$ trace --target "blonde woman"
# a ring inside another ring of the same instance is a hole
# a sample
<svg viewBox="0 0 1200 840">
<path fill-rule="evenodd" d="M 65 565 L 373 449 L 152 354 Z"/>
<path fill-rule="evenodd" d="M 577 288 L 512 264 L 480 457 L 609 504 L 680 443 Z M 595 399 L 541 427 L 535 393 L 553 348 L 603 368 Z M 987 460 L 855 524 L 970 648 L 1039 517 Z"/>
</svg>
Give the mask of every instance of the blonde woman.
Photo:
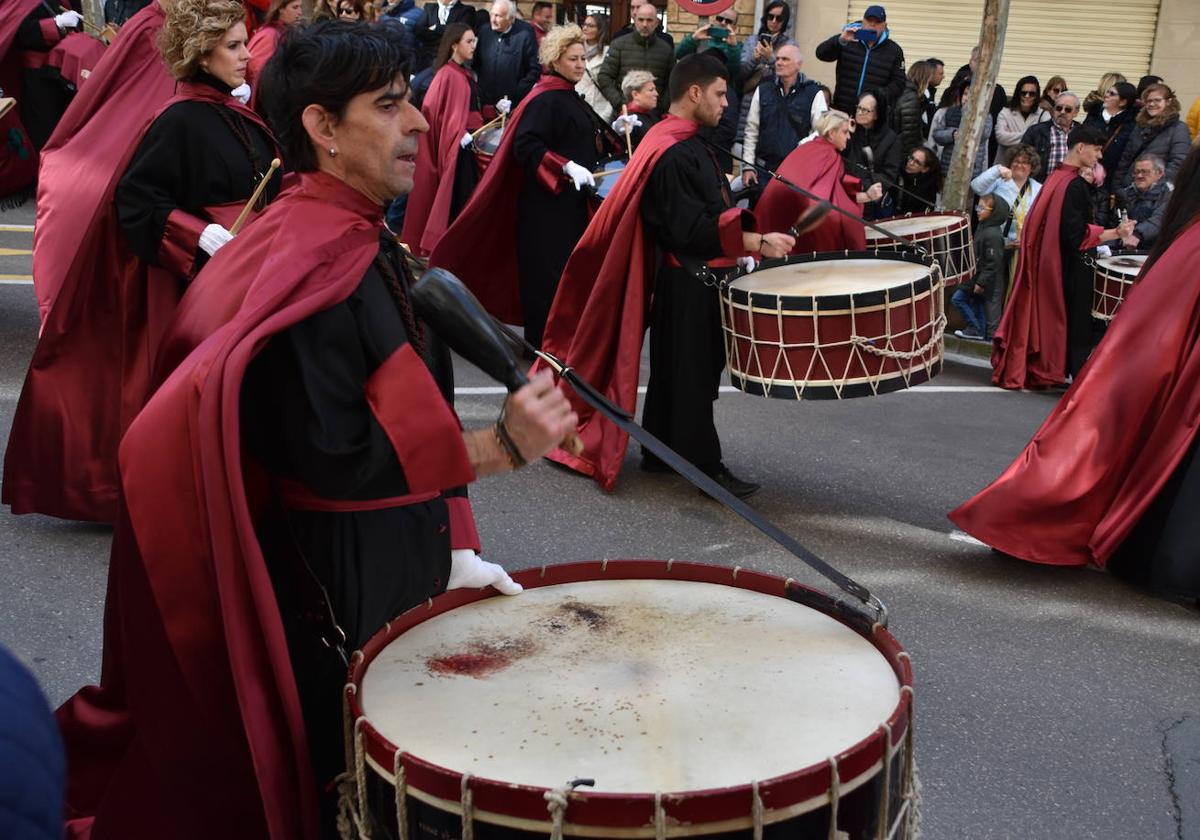
<svg viewBox="0 0 1200 840">
<path fill-rule="evenodd" d="M 545 324 L 566 261 L 589 221 L 589 187 L 596 185 L 592 173 L 603 156 L 621 151 L 608 145 L 606 126 L 574 90 L 584 74 L 586 49 L 581 27 L 570 24 L 550 29 L 538 49 L 544 73 L 529 94 L 511 114 L 500 147 L 467 207 L 438 243 L 431 255 L 431 264 L 451 270 L 464 279 L 494 316 L 525 326 L 525 338 L 539 347 Z"/>
<path fill-rule="evenodd" d="M 274 139 L 263 121 L 233 94 L 244 85 L 249 60 L 242 4 L 228 0 L 177 0 L 168 8 L 158 47 L 177 82 L 177 93 L 146 131 L 116 189 L 115 200 L 119 222 L 132 251 L 155 272 L 164 272 L 182 289 L 203 263 L 232 237 L 228 229 L 278 153 Z M 277 194 L 280 176 L 276 174 L 259 200 L 264 204 Z"/>
</svg>

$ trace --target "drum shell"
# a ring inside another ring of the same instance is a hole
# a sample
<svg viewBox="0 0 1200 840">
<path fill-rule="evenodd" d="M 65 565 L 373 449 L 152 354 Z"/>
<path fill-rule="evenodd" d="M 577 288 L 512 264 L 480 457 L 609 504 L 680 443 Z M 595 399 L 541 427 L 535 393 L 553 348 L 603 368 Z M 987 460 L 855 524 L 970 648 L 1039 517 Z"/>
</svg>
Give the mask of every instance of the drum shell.
<svg viewBox="0 0 1200 840">
<path fill-rule="evenodd" d="M 888 721 L 868 737 L 835 756 L 840 789 L 838 828 L 855 840 L 877 837 L 879 814 L 888 813 L 895 824 L 910 773 L 912 673 L 907 654 L 885 628 L 868 624 L 825 594 L 773 576 L 690 563 L 666 563 L 659 561 L 609 561 L 545 567 L 513 575 L 526 588 L 601 579 L 677 579 L 730 585 L 793 600 L 831 616 L 867 639 L 886 659 L 901 686 L 900 701 Z M 832 763 L 825 762 L 758 783 L 765 814 L 765 838 L 828 836 Z M 474 836 L 494 840 L 546 837 L 550 829 L 543 789 L 474 777 L 470 778 Z M 732 788 L 662 794 L 668 837 L 751 838 L 751 789 L 749 784 Z M 400 757 L 406 780 L 410 838 L 460 838 L 461 775 L 406 753 Z M 655 837 L 655 795 L 590 793 L 580 787 L 569 799 L 564 837 Z M 371 812 L 387 831 L 396 832 L 394 773 L 397 749 L 364 718 L 357 723 Z M 358 720 L 363 713 L 356 692 L 371 661 L 397 636 L 429 617 L 488 596 L 477 591 L 447 594 L 400 617 L 353 657 L 347 692 L 348 720 Z M 883 806 L 885 775 L 889 802 Z M 903 828 L 895 836 L 907 837 Z"/>
<path fill-rule="evenodd" d="M 1107 259 L 1096 260 L 1094 267 L 1094 290 L 1092 310 L 1092 317 L 1109 322 L 1115 315 L 1129 290 L 1141 274 L 1132 274 L 1121 271 L 1107 264 Z M 1111 258 L 1130 257 L 1140 257 L 1144 263 L 1149 251 L 1118 251 L 1112 253 Z"/>
<path fill-rule="evenodd" d="M 942 355 L 940 332 L 944 325 L 943 288 L 934 270 L 922 279 L 879 291 L 819 296 L 791 296 L 729 288 L 722 291 L 722 314 L 731 384 L 748 393 L 783 399 L 835 399 L 875 395 L 898 390 L 926 381 L 941 371 Z M 929 262 L 892 252 L 849 252 L 844 255 L 814 254 L 763 262 L 760 271 L 801 262 L 828 262 L 832 268 L 853 259 L 883 259 L 925 265 Z M 868 339 L 871 346 L 910 354 L 932 343 L 930 351 L 908 360 L 876 354 L 856 343 L 856 339 Z"/>
<path fill-rule="evenodd" d="M 875 224 L 887 229 L 888 223 L 901 220 L 914 221 L 928 220 L 927 228 L 914 232 L 896 233 L 922 248 L 937 261 L 941 268 L 943 285 L 948 287 L 954 286 L 973 278 L 976 272 L 976 256 L 974 248 L 969 216 L 964 213 L 949 211 L 937 211 L 876 220 Z M 901 243 L 883 236 L 869 228 L 866 231 L 868 249 L 903 253 L 906 249 Z M 954 216 L 956 220 L 946 223 L 944 217 Z"/>
</svg>

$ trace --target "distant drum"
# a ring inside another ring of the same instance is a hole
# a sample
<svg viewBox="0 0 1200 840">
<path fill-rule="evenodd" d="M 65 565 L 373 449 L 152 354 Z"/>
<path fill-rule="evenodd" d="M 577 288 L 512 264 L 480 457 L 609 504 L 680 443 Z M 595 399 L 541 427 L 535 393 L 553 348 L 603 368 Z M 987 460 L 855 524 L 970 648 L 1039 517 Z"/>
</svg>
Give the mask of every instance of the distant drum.
<svg viewBox="0 0 1200 840">
<path fill-rule="evenodd" d="M 731 382 L 735 388 L 754 394 L 783 399 L 828 399 L 875 395 L 908 387 L 926 381 L 941 370 L 945 321 L 943 291 L 939 266 L 930 259 L 889 252 L 853 252 L 845 254 L 817 253 L 764 262 L 757 271 L 735 278 L 722 290 L 721 315 Z"/>
<path fill-rule="evenodd" d="M 1110 257 L 1096 259 L 1094 269 L 1094 293 L 1092 311 L 1093 317 L 1106 321 L 1112 320 L 1129 290 L 1140 274 L 1148 255 L 1145 251 L 1114 252 Z"/>
<path fill-rule="evenodd" d="M 885 628 L 840 608 L 840 602 L 789 580 L 755 572 L 674 561 L 605 561 L 533 568 L 513 575 L 527 590 L 515 599 L 496 595 L 492 589 L 449 592 L 402 615 L 354 655 L 346 689 L 347 731 L 356 790 L 345 804 L 375 837 L 431 838 L 680 838 L 910 838 L 915 813 L 912 747 L 912 677 L 908 654 Z"/>
<path fill-rule="evenodd" d="M 476 131 L 473 135 L 472 148 L 481 173 L 487 169 L 499 148 L 505 127 L 505 122 L 495 120 Z"/>
<path fill-rule="evenodd" d="M 874 224 L 892 233 L 905 238 L 920 246 L 940 264 L 944 286 L 956 285 L 973 277 L 977 268 L 969 218 L 966 213 L 950 212 L 934 213 L 930 212 L 880 220 Z M 899 243 L 868 227 L 866 231 L 867 248 L 891 251 L 903 251 Z"/>
</svg>

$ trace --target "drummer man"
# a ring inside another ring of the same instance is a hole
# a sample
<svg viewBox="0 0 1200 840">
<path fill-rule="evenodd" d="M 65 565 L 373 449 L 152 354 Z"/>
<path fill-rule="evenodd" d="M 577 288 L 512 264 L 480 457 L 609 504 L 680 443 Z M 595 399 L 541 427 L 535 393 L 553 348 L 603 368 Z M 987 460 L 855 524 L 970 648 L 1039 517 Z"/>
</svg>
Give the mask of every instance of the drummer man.
<svg viewBox="0 0 1200 840">
<path fill-rule="evenodd" d="M 551 352 L 570 361 L 583 375 L 599 385 L 604 376 L 636 381 L 641 335 L 639 329 L 637 352 L 621 350 L 612 365 L 597 358 L 590 324 L 580 331 L 576 315 L 604 317 L 602 305 L 588 310 L 580 299 L 605 300 L 614 287 L 654 289 L 650 319 L 650 375 L 642 419 L 645 428 L 740 498 L 752 496 L 760 486 L 736 477 L 724 463 L 712 411 L 725 361 L 717 281 L 733 273 L 739 258 L 775 258 L 787 255 L 795 241 L 788 233 L 756 233 L 753 214 L 733 207 L 728 183 L 711 148 L 697 134 L 701 127 L 716 127 L 727 104 L 728 73 L 724 62 L 709 51 L 685 57 L 673 68 L 669 83 L 671 105 L 667 115 L 646 133 L 617 186 L 573 253 L 552 310 L 546 336 Z M 613 460 L 594 450 L 594 439 L 584 434 L 585 457 L 598 466 L 590 472 L 607 487 L 616 477 L 608 471 Z M 645 235 L 612 233 L 609 220 L 623 216 L 636 205 Z M 655 245 L 660 266 L 650 285 L 640 275 L 654 259 L 640 244 Z M 664 463 L 646 451 L 641 466 L 648 471 L 668 471 Z M 598 277 L 585 279 L 596 256 L 605 255 Z M 635 307 L 627 301 L 623 311 L 627 314 Z"/>
<path fill-rule="evenodd" d="M 410 278 L 390 237 L 381 237 L 383 205 L 411 188 L 418 136 L 428 125 L 407 97 L 409 53 L 390 28 L 330 20 L 300 32 L 280 45 L 261 82 L 287 158 L 300 176 L 296 187 L 209 262 L 194 282 L 163 344 L 187 355 L 133 423 L 121 447 L 125 513 L 114 544 L 106 616 L 104 685 L 78 694 L 59 711 L 72 761 L 72 813 L 95 819 L 94 836 L 196 838 L 334 838 L 336 775 L 343 770 L 341 700 L 346 651 L 359 649 L 387 620 L 446 588 L 493 586 L 511 595 L 521 591 L 498 566 L 482 561 L 470 509 L 457 487 L 542 457 L 578 420 L 546 373 L 509 397 L 501 420 L 486 429 L 463 431 L 448 400 L 448 355 L 414 316 L 407 290 Z"/>
</svg>

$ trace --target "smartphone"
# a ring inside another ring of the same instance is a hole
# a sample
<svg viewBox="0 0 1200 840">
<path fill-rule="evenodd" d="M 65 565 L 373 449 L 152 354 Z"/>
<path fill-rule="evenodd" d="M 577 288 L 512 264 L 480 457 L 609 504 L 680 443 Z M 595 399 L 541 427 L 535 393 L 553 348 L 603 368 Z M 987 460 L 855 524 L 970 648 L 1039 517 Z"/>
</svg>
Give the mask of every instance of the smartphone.
<svg viewBox="0 0 1200 840">
<path fill-rule="evenodd" d="M 729 36 L 730 32 L 729 28 L 710 26 L 708 32 L 709 37 L 714 40 L 723 40 Z"/>
<path fill-rule="evenodd" d="M 772 41 L 772 36 L 768 34 L 759 34 L 758 39 L 759 43 L 767 46 L 771 45 Z"/>
</svg>

